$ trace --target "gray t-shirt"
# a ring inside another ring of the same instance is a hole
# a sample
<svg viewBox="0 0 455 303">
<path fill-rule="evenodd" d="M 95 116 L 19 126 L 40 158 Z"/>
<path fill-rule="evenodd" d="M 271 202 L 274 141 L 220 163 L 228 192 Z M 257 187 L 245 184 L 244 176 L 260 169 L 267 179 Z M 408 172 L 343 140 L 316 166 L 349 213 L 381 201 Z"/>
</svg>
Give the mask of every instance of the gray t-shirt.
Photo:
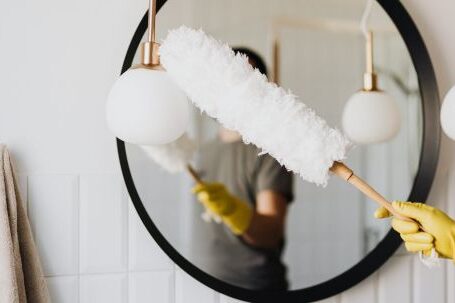
<svg viewBox="0 0 455 303">
<path fill-rule="evenodd" d="M 203 180 L 210 182 L 219 182 L 224 184 L 230 193 L 248 203 L 254 208 L 256 203 L 256 195 L 263 190 L 272 190 L 281 194 L 290 202 L 293 198 L 292 183 L 292 175 L 274 159 L 268 155 L 259 156 L 260 150 L 253 145 L 247 145 L 241 142 L 225 143 L 215 141 L 206 145 L 201 149 L 199 171 Z M 222 224 L 208 224 L 206 228 L 211 228 L 214 236 L 210 242 L 206 244 L 209 251 L 204 258 L 205 267 L 209 273 L 223 280 L 235 285 L 250 289 L 287 289 L 286 268 L 281 261 L 281 256 L 285 240 L 277 249 L 263 249 L 254 247 L 244 242 L 241 238 L 236 236 L 226 227 Z"/>
</svg>

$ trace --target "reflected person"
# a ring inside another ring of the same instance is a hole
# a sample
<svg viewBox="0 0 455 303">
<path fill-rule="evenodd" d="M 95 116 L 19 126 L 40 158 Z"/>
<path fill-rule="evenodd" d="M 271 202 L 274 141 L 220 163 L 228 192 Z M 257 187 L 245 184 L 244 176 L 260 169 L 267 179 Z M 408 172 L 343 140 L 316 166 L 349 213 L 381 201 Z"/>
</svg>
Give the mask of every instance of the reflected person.
<svg viewBox="0 0 455 303">
<path fill-rule="evenodd" d="M 261 151 L 253 145 L 243 144 L 239 133 L 220 127 L 218 134 L 218 138 L 202 147 L 200 153 L 201 162 L 200 171 L 204 179 L 215 183 L 205 182 L 194 187 L 193 192 L 207 211 L 221 218 L 221 224 L 207 224 L 214 236 L 207 245 L 209 251 L 203 259 L 208 273 L 230 284 L 254 290 L 286 290 L 288 286 L 286 278 L 286 268 L 281 259 L 284 243 L 285 222 L 288 205 L 293 200 L 293 175 L 269 155 L 259 155 Z M 266 66 L 258 54 L 248 49 L 238 48 L 233 51 L 246 55 L 251 65 L 267 76 Z"/>
</svg>

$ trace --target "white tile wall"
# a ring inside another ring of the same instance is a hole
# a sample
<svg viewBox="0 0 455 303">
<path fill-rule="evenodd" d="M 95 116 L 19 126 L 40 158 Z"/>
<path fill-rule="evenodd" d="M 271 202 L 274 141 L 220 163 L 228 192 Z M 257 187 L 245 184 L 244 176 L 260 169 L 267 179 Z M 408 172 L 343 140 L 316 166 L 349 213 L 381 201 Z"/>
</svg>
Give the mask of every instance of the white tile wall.
<svg viewBox="0 0 455 303">
<path fill-rule="evenodd" d="M 127 286 L 127 274 L 105 274 L 101 275 L 84 275 L 80 277 L 80 303 L 99 303 L 103 302 L 116 303 L 120 303 L 127 302 L 128 287 Z"/>
<path fill-rule="evenodd" d="M 155 243 L 141 222 L 132 204 L 127 197 L 120 177 L 115 174 L 90 174 L 88 175 L 39 175 L 21 176 L 23 195 L 28 197 L 30 219 L 42 258 L 51 296 L 54 302 L 63 303 L 119 302 L 140 303 L 144 302 L 173 303 L 240 303 L 242 302 L 219 294 L 196 281 L 174 265 Z M 441 268 L 430 270 L 424 267 L 415 256 L 411 256 L 402 249 L 384 265 L 384 267 L 364 281 L 348 291 L 319 302 L 328 303 L 388 303 L 392 302 L 407 303 L 453 303 L 455 298 L 454 292 L 455 268 L 451 262 L 445 262 Z"/>
<path fill-rule="evenodd" d="M 339 295 L 332 297 L 319 301 L 317 302 L 320 303 L 339 303 Z"/>
<path fill-rule="evenodd" d="M 164 303 L 174 303 L 174 290 L 175 276 L 173 271 L 157 271 L 155 272 L 137 272 L 129 274 L 129 303 L 157 302 Z"/>
<path fill-rule="evenodd" d="M 130 201 L 129 206 L 129 270 L 134 271 L 174 270 L 174 265 L 171 261 L 158 246 L 153 240 L 140 219 L 132 203 Z"/>
<path fill-rule="evenodd" d="M 391 259 L 380 269 L 379 273 L 378 296 L 378 303 L 388 303 L 393 302 L 408 303 L 412 303 L 412 280 L 412 266 L 413 256 L 399 256 Z M 390 291 L 392 288 L 394 291 Z"/>
<path fill-rule="evenodd" d="M 340 303 L 363 302 L 368 302 L 375 303 L 377 295 L 378 277 L 378 273 L 375 273 L 363 281 L 357 286 L 353 288 L 350 291 L 342 293 L 340 296 Z"/>
<path fill-rule="evenodd" d="M 28 177 L 28 189 L 29 211 L 32 229 L 34 233 L 35 238 L 43 263 L 44 273 L 49 276 L 78 274 L 78 268 L 78 177 L 71 175 L 35 175 Z"/>
<path fill-rule="evenodd" d="M 413 297 L 414 298 L 413 302 L 418 303 L 425 303 L 429 302 L 438 303 L 444 303 L 446 299 L 446 268 L 445 264 L 440 268 L 430 269 L 423 265 L 418 258 L 414 258 L 414 262 L 413 266 L 414 270 L 413 281 L 413 290 L 414 288 Z"/>
<path fill-rule="evenodd" d="M 447 262 L 446 269 L 447 267 L 447 278 L 446 282 L 447 294 L 447 298 L 446 302 L 455 302 L 455 286 L 454 288 L 455 282 L 455 266 L 452 264 L 454 263 Z"/>
<path fill-rule="evenodd" d="M 79 303 L 79 276 L 62 276 L 60 277 L 53 277 L 47 278 L 47 283 L 50 295 L 54 302 L 65 303 Z"/>
<path fill-rule="evenodd" d="M 196 281 L 191 277 L 181 270 L 176 270 L 176 281 L 175 285 L 176 299 L 175 303 L 211 303 L 218 302 L 218 294 L 212 290 Z"/>
<path fill-rule="evenodd" d="M 122 190 L 120 180 L 117 176 L 104 174 L 100 175 L 86 175 L 80 177 L 80 273 L 89 273 L 125 272 L 127 264 L 127 247 L 126 243 L 127 237 L 128 200 Z"/>
</svg>

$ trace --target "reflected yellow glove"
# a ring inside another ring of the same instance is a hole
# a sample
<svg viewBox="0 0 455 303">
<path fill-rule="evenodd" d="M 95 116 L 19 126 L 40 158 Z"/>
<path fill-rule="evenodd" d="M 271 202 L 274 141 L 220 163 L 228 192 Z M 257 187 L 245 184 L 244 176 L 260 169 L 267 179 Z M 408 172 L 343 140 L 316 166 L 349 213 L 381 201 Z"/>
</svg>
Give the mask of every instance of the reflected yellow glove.
<svg viewBox="0 0 455 303">
<path fill-rule="evenodd" d="M 411 252 L 423 251 L 424 255 L 429 255 L 434 247 L 439 255 L 443 257 L 455 260 L 455 221 L 440 210 L 425 204 L 420 203 L 402 202 L 393 202 L 392 205 L 397 212 L 403 215 L 413 219 L 419 223 L 425 231 L 420 230 L 418 224 L 411 222 L 404 221 L 394 218 L 392 221 L 392 226 L 400 235 L 405 242 L 406 249 Z M 375 218 L 385 218 L 390 216 L 389 212 L 383 208 L 379 208 L 375 213 Z"/>
<path fill-rule="evenodd" d="M 239 235 L 243 234 L 246 231 L 250 224 L 253 212 L 250 206 L 245 202 L 230 194 L 224 185 L 219 183 L 203 183 L 195 186 L 192 190 L 193 193 L 197 195 L 198 200 L 211 212 L 219 216 L 226 225 L 234 234 Z"/>
</svg>

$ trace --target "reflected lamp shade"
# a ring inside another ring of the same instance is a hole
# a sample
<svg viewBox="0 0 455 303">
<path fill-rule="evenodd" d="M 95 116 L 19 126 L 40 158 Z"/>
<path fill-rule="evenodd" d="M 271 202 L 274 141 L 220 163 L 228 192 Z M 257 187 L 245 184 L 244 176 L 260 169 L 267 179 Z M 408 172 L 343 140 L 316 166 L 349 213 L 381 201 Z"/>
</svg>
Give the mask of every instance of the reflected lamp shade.
<svg viewBox="0 0 455 303">
<path fill-rule="evenodd" d="M 398 133 L 401 123 L 399 109 L 393 98 L 385 92 L 379 91 L 359 91 L 352 96 L 345 105 L 342 117 L 342 123 L 343 129 L 347 136 L 354 142 L 358 144 L 369 144 L 378 143 L 390 140 Z"/>
<path fill-rule="evenodd" d="M 169 77 L 165 71 L 140 67 L 131 69 L 124 73 L 114 84 L 109 94 L 106 109 L 106 116 L 108 127 L 116 137 L 128 143 L 145 145 L 156 144 L 166 144 L 179 138 L 186 130 L 189 119 L 189 107 L 186 95 Z"/>
<path fill-rule="evenodd" d="M 441 112 L 440 116 L 441 124 L 443 130 L 447 136 L 453 140 L 455 140 L 455 85 L 449 91 L 445 97 L 441 108 Z"/>
</svg>

